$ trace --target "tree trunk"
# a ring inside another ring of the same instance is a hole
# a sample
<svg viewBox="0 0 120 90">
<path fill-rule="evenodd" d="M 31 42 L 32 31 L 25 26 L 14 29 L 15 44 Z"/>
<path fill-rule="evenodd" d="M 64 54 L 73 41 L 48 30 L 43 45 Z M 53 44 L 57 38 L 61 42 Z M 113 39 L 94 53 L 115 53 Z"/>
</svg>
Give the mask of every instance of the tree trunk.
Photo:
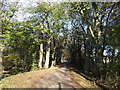
<svg viewBox="0 0 120 90">
<path fill-rule="evenodd" d="M 55 46 L 52 51 L 52 58 L 51 67 L 55 65 L 56 64 L 55 55 Z"/>
<path fill-rule="evenodd" d="M 2 73 L 3 69 L 2 64 L 2 45 L 0 48 L 0 80 L 2 77 Z"/>
<path fill-rule="evenodd" d="M 41 43 L 40 46 L 39 59 L 38 67 L 41 68 L 42 68 L 43 55 L 43 43 Z"/>
<path fill-rule="evenodd" d="M 49 68 L 50 58 L 50 39 L 48 42 L 48 47 L 46 51 L 46 61 L 44 66 L 45 68 Z"/>
<path fill-rule="evenodd" d="M 55 60 L 55 47 L 56 49 L 55 43 L 55 39 L 56 38 L 52 37 L 51 44 L 51 52 L 52 50 L 51 55 L 51 67 L 55 65 L 56 61 Z"/>
</svg>

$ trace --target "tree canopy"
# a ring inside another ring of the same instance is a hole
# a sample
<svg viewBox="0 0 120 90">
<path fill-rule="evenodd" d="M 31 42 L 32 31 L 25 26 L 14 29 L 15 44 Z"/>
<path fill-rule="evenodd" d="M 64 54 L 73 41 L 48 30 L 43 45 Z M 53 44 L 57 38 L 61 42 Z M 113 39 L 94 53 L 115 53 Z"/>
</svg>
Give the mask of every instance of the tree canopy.
<svg viewBox="0 0 120 90">
<path fill-rule="evenodd" d="M 16 13 L 19 12 L 21 6 L 20 6 L 19 2 L 10 2 L 3 0 L 3 2 L 0 2 L 1 6 L 0 5 L 1 11 L 1 29 L 0 36 L 1 40 L 2 62 L 4 70 L 8 71 L 12 74 L 16 74 L 20 72 L 24 72 L 29 71 L 35 69 L 48 68 L 52 66 L 59 65 L 67 60 L 71 65 L 75 67 L 79 70 L 92 78 L 96 78 L 96 82 L 103 82 L 112 88 L 118 88 L 120 79 L 120 59 L 119 61 L 120 55 L 120 17 L 120 13 L 119 6 L 120 2 L 113 2 L 115 3 L 109 2 L 110 3 L 104 2 L 71 2 L 51 3 L 47 3 L 43 2 L 43 3 L 38 2 L 36 7 L 32 7 L 24 8 L 23 13 L 29 12 L 30 16 L 25 18 L 21 21 L 17 20 L 17 16 Z"/>
</svg>

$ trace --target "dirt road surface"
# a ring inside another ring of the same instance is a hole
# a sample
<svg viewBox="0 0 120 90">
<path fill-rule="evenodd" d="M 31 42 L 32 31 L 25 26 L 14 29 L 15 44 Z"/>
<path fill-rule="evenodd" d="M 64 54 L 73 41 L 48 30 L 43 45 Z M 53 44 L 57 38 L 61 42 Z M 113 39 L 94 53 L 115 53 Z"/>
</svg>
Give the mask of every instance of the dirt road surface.
<svg viewBox="0 0 120 90">
<path fill-rule="evenodd" d="M 55 70 L 51 72 L 43 78 L 41 80 L 37 80 L 39 81 L 34 85 L 34 87 L 39 88 L 73 88 L 74 87 L 73 84 L 70 73 L 66 68 L 63 68 L 59 69 L 55 69 Z"/>
<path fill-rule="evenodd" d="M 68 68 L 64 66 L 62 67 L 53 67 L 49 69 L 34 71 L 20 74 L 13 76 L 8 79 L 7 80 L 9 81 L 3 80 L 1 82 L 1 86 L 4 88 L 49 88 L 47 89 L 51 88 L 62 89 L 67 88 L 74 90 L 77 88 L 83 88 L 81 89 L 90 88 L 96 88 L 98 89 L 99 87 L 83 77 L 75 72 L 68 69 Z"/>
<path fill-rule="evenodd" d="M 44 76 L 45 77 L 39 80 L 37 80 L 37 82 L 32 86 L 35 88 L 73 88 L 71 89 L 80 88 L 98 88 L 96 85 L 91 82 L 87 80 L 81 76 L 77 74 L 76 73 L 69 70 L 65 67 L 61 67 L 63 68 L 58 68 L 52 71 L 48 74 Z"/>
</svg>

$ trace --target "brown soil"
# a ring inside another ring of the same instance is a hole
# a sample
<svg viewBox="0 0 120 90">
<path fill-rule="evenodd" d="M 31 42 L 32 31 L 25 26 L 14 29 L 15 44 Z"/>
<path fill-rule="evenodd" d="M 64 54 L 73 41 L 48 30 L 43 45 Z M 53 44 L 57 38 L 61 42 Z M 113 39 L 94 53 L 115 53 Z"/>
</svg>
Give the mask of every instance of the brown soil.
<svg viewBox="0 0 120 90">
<path fill-rule="evenodd" d="M 87 80 L 80 75 L 76 73 L 73 71 L 71 71 L 67 68 L 63 66 L 64 67 L 55 67 L 45 70 L 38 71 L 34 71 L 30 72 L 17 75 L 12 78 L 12 82 L 16 85 L 17 85 L 17 88 L 74 88 L 72 89 L 77 88 L 98 88 L 98 86 L 97 86 L 91 82 Z"/>
<path fill-rule="evenodd" d="M 74 82 L 76 86 L 76 88 L 99 88 L 97 85 L 92 82 L 90 82 L 90 81 L 86 79 L 82 76 L 78 74 L 73 71 L 71 71 L 71 75 Z"/>
<path fill-rule="evenodd" d="M 46 76 L 46 75 L 56 69 L 54 68 L 53 68 L 46 70 L 34 71 L 21 74 L 17 75 L 12 79 L 14 83 L 18 86 L 18 88 L 25 88 L 23 87 L 27 88 L 31 88 L 33 84 L 37 83 L 37 80 L 39 80 Z M 19 87 L 19 86 L 20 86 L 21 87 Z"/>
</svg>

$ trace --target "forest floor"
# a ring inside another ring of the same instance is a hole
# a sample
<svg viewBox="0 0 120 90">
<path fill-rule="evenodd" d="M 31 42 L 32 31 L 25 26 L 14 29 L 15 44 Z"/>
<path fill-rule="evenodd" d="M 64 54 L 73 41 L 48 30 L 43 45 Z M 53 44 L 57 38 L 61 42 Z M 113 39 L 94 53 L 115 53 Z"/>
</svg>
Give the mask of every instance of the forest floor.
<svg viewBox="0 0 120 90">
<path fill-rule="evenodd" d="M 25 73 L 20 74 L 5 78 L 4 79 L 0 81 L 1 87 L 2 88 L 70 88 L 74 90 L 76 88 L 84 88 L 82 89 L 89 88 L 96 88 L 98 89 L 99 87 L 83 77 L 75 72 L 69 69 L 65 66 L 60 67 L 56 66 L 58 67 L 53 67 L 49 69 L 45 70 L 33 71 Z"/>
</svg>

